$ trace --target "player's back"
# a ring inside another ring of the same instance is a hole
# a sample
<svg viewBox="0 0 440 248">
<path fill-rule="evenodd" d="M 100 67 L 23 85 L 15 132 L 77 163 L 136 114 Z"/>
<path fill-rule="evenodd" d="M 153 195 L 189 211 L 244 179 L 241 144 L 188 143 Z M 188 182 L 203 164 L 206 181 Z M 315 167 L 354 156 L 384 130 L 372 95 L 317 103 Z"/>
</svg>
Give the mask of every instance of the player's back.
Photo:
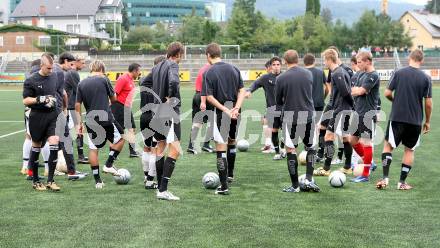
<svg viewBox="0 0 440 248">
<path fill-rule="evenodd" d="M 234 66 L 230 64 L 223 62 L 220 62 L 213 64 L 205 74 L 205 81 L 203 87 L 208 88 L 207 95 L 212 95 L 222 104 L 228 101 L 237 102 L 238 93 L 239 89 L 243 87 L 243 82 L 241 78 L 240 71 Z"/>
</svg>

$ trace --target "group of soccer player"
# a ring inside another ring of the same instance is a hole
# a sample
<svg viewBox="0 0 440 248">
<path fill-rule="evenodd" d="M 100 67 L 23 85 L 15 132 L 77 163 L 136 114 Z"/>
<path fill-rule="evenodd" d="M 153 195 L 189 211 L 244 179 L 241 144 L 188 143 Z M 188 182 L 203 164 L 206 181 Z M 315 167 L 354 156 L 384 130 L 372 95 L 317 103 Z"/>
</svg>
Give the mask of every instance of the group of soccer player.
<svg viewBox="0 0 440 248">
<path fill-rule="evenodd" d="M 314 191 L 319 192 L 321 188 L 313 181 L 313 176 L 328 176 L 335 151 L 335 141 L 340 137 L 342 150 L 345 155 L 345 162 L 341 172 L 352 174 L 352 154 L 354 149 L 365 165 L 362 175 L 353 179 L 354 182 L 368 182 L 373 156 L 373 140 L 380 101 L 380 78 L 374 67 L 371 52 L 360 51 L 353 61 L 359 71 L 354 71 L 340 62 L 339 51 L 334 47 L 325 50 L 322 55 L 325 65 L 329 70 L 328 76 L 315 66 L 315 57 L 308 53 L 304 58 L 305 69 L 299 65 L 299 54 L 294 50 L 285 51 L 283 59 L 274 56 L 267 64 L 268 73 L 262 76 L 246 91 L 238 68 L 222 61 L 221 47 L 213 42 L 206 47 L 207 63 L 200 71 L 196 81 L 193 105 L 191 136 L 187 151 L 196 155 L 196 140 L 203 123 L 208 123 L 208 135 L 204 140 L 202 150 L 209 152 L 215 152 L 209 143 L 212 139 L 215 144 L 216 162 L 220 183 L 214 194 L 229 195 L 229 185 L 233 182 L 236 154 L 236 140 L 243 101 L 260 87 L 265 91 L 267 111 L 264 120 L 265 144 L 264 151 L 275 149 L 274 161 L 286 158 L 291 185 L 283 189 L 284 192 Z M 71 127 L 75 125 L 79 161 L 90 164 L 97 189 L 105 187 L 100 175 L 98 152 L 109 140 L 111 149 L 102 171 L 118 177 L 118 169 L 113 165 L 123 147 L 125 140 L 129 141 L 131 158 L 139 156 L 135 149 L 134 134 L 135 126 L 132 109 L 135 92 L 135 80 L 140 76 L 141 65 L 134 63 L 130 65 L 127 73 L 119 77 L 114 88 L 107 77 L 104 63 L 98 59 L 90 63 L 90 76 L 80 81 L 77 71 L 84 67 L 84 58 L 74 58 L 70 53 L 60 54 L 59 65 L 55 64 L 52 54 L 44 53 L 30 76 L 25 81 L 23 91 L 23 102 L 30 110 L 27 124 L 32 145 L 28 165 L 34 189 L 41 191 L 48 189 L 57 191 L 61 188 L 53 181 L 59 148 L 63 150 L 68 168 L 69 179 L 76 180 L 84 178 L 88 174 L 75 171 Z M 166 200 L 180 200 L 167 189 L 177 161 L 182 152 L 181 145 L 180 109 L 181 105 L 179 67 L 184 51 L 183 44 L 174 41 L 168 46 L 166 56 L 157 57 L 149 74 L 139 80 L 140 92 L 140 127 L 144 142 L 142 161 L 146 189 L 157 189 L 156 198 Z M 377 184 L 377 188 L 382 189 L 388 186 L 388 176 L 394 148 L 402 142 L 406 146 L 398 188 L 404 190 L 412 189 L 405 181 L 413 163 L 415 147 L 419 144 L 420 134 L 428 132 L 432 108 L 431 81 L 420 69 L 423 59 L 423 52 L 416 50 L 409 55 L 409 66 L 396 71 L 384 95 L 393 102 L 382 158 L 384 177 Z M 49 144 L 47 185 L 42 184 L 38 173 L 38 156 L 45 142 Z M 306 151 L 306 177 L 301 186 L 298 179 L 298 158 L 296 150 L 301 139 Z M 85 131 L 88 135 L 89 155 L 86 159 L 82 151 L 82 138 Z M 322 161 L 325 165 L 315 170 L 315 163 Z M 423 99 L 425 99 L 425 122 L 423 126 Z M 324 109 L 324 100 L 329 93 L 330 100 Z M 281 72 L 283 61 L 287 64 L 287 71 Z M 279 138 L 279 130 L 283 131 L 283 143 Z M 82 105 L 86 110 L 85 118 L 82 113 Z"/>
</svg>

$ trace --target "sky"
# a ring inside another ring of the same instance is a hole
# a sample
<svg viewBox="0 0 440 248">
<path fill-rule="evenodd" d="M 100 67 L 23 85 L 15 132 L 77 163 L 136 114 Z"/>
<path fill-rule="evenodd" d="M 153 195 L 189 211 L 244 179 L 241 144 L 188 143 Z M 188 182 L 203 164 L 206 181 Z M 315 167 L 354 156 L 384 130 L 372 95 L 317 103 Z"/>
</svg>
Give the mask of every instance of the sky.
<svg viewBox="0 0 440 248">
<path fill-rule="evenodd" d="M 409 3 L 421 5 L 425 5 L 427 2 L 427 0 L 402 0 Z"/>
</svg>

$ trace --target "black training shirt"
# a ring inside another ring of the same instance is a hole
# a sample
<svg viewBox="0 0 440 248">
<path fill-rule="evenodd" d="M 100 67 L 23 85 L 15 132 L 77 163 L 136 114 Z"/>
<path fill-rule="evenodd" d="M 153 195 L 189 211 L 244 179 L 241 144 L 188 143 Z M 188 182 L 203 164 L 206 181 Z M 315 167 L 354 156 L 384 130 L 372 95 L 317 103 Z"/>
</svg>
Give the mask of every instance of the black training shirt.
<svg viewBox="0 0 440 248">
<path fill-rule="evenodd" d="M 140 95 L 140 108 L 142 108 L 148 104 L 153 103 L 155 99 L 152 93 L 147 90 L 152 90 L 153 84 L 152 72 L 151 74 L 150 72 L 147 76 L 140 79 L 140 84 L 141 88 Z"/>
<path fill-rule="evenodd" d="M 429 76 L 419 69 L 409 66 L 396 71 L 392 77 L 388 86 L 388 89 L 394 91 L 394 98 L 391 111 L 390 118 L 391 121 L 401 122 L 416 125 L 422 125 L 423 117 L 423 98 L 432 98 L 432 84 Z"/>
<path fill-rule="evenodd" d="M 170 60 L 166 60 L 153 67 L 152 72 L 153 89 L 156 94 L 160 97 L 160 102 L 159 99 L 155 99 L 155 103 L 162 103 L 167 102 L 167 98 L 177 98 L 179 102 L 175 103 L 171 102 L 171 104 L 175 104 L 174 110 L 178 110 L 181 105 L 180 99 L 180 90 L 179 67 L 176 62 Z"/>
<path fill-rule="evenodd" d="M 268 108 L 276 105 L 275 94 L 275 85 L 276 79 L 279 74 L 278 75 L 271 73 L 266 73 L 268 74 L 263 75 L 259 78 L 252 84 L 248 90 L 252 93 L 256 91 L 258 89 L 262 87 L 264 89 L 266 101 L 266 107 Z"/>
<path fill-rule="evenodd" d="M 334 110 L 334 114 L 337 114 L 342 111 L 347 110 L 353 110 L 353 99 L 351 95 L 351 77 L 348 72 L 340 66 L 333 70 L 331 76 L 332 87 L 332 91 L 331 95 L 333 100 L 332 109 Z"/>
<path fill-rule="evenodd" d="M 319 108 L 324 107 L 325 103 L 324 102 L 325 95 L 324 90 L 324 88 L 326 81 L 325 73 L 321 70 L 315 67 L 311 67 L 313 68 L 306 68 L 312 73 L 313 79 L 313 98 L 314 106 L 315 108 Z"/>
<path fill-rule="evenodd" d="M 80 82 L 80 78 L 79 73 L 75 70 L 64 71 L 65 87 L 65 88 L 68 98 L 68 104 L 67 108 L 72 110 L 75 109 L 76 95 L 78 83 Z"/>
<path fill-rule="evenodd" d="M 59 83 L 60 79 L 59 74 L 55 73 L 51 73 L 50 75 L 46 76 L 42 76 L 39 72 L 35 72 L 29 77 L 25 81 L 23 87 L 23 98 L 32 97 L 36 97 L 48 95 L 55 97 L 59 94 L 63 93 L 64 88 L 62 83 Z M 44 104 L 34 104 L 29 106 L 32 109 L 43 111 L 49 111 L 56 110 L 61 112 L 60 104 L 55 104 L 56 108 L 50 109 L 44 107 Z"/>
<path fill-rule="evenodd" d="M 103 76 L 90 76 L 78 83 L 76 102 L 83 103 L 88 115 L 92 111 L 105 111 L 108 117 L 107 121 L 113 121 L 113 116 L 110 107 L 109 101 L 109 97 L 115 96 L 115 93 L 109 79 Z M 93 116 L 87 116 L 93 119 L 96 115 L 96 114 Z M 99 120 L 105 121 L 105 119 L 101 119 Z"/>
<path fill-rule="evenodd" d="M 219 62 L 212 65 L 204 75 L 203 85 L 202 90 L 202 96 L 207 96 L 212 95 L 219 103 L 223 104 L 226 102 L 230 101 L 234 103 L 237 101 L 238 93 L 241 88 L 243 88 L 243 81 L 241 77 L 240 71 L 234 66 L 230 64 L 223 62 Z"/>
<path fill-rule="evenodd" d="M 357 112 L 359 116 L 363 116 L 367 113 L 371 111 L 370 116 L 374 116 L 377 110 L 379 103 L 380 95 L 379 91 L 380 85 L 380 79 L 379 74 L 375 71 L 369 72 L 356 73 L 358 79 L 354 83 L 356 87 L 360 87 L 364 88 L 367 92 L 363 95 L 353 97 L 355 102 L 354 107 L 355 111 Z"/>
<path fill-rule="evenodd" d="M 297 124 L 304 124 L 312 121 L 314 109 L 313 100 L 313 80 L 312 73 L 308 70 L 296 66 L 289 69 L 278 76 L 276 84 L 276 103 L 281 106 L 286 119 L 287 112 L 289 119 L 289 123 Z"/>
</svg>

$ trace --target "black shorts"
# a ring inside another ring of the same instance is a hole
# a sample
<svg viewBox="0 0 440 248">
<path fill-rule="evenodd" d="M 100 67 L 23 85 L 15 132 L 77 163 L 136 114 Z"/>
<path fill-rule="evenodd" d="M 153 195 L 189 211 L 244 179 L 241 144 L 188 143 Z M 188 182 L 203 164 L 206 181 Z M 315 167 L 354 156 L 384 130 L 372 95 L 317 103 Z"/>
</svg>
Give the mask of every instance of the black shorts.
<svg viewBox="0 0 440 248">
<path fill-rule="evenodd" d="M 154 135 L 154 130 L 150 128 L 150 123 L 153 117 L 153 113 L 151 111 L 147 111 L 143 113 L 142 114 L 140 118 L 140 125 L 141 131 L 144 141 L 144 145 L 147 147 L 154 147 L 156 146 L 156 142 L 155 142 L 153 137 Z"/>
<path fill-rule="evenodd" d="M 153 136 L 156 141 L 166 141 L 167 143 L 171 143 L 182 140 L 181 139 L 181 127 L 180 120 L 175 121 L 175 119 L 154 117 L 150 122 L 150 129 L 151 127 L 154 131 L 154 135 Z"/>
<path fill-rule="evenodd" d="M 202 113 L 200 108 L 201 100 L 201 94 L 200 92 L 196 92 L 193 97 L 192 106 L 192 119 L 193 123 L 207 123 L 209 118 L 209 114 L 213 114 L 212 110 L 214 110 L 214 107 L 206 101 L 206 110 L 211 110 L 209 111 L 203 112 Z"/>
<path fill-rule="evenodd" d="M 359 116 L 358 121 L 355 121 L 355 119 L 353 116 L 352 122 L 353 130 L 355 130 L 353 134 L 353 136 L 360 137 L 358 138 L 372 139 L 375 131 L 375 125 L 377 120 L 375 116 L 371 118 L 372 117 Z"/>
<path fill-rule="evenodd" d="M 122 139 L 123 130 L 121 126 L 115 121 L 94 121 L 94 122 L 88 121 L 85 124 L 87 130 L 88 136 L 88 140 L 89 148 L 95 150 L 103 147 L 108 139 L 114 145 Z"/>
<path fill-rule="evenodd" d="M 322 127 L 327 128 L 331 118 L 332 118 L 333 115 L 332 112 L 333 111 L 330 105 L 326 105 L 324 109 L 323 113 L 320 117 L 319 122 Z"/>
<path fill-rule="evenodd" d="M 240 118 L 236 119 L 232 119 L 220 110 L 216 109 L 215 112 L 215 122 L 213 126 L 212 132 L 213 132 L 212 136 L 215 142 L 218 143 L 222 144 L 226 144 L 228 143 L 228 139 L 235 140 L 237 136 L 238 129 L 240 120 Z"/>
<path fill-rule="evenodd" d="M 385 136 L 385 140 L 387 140 L 393 148 L 397 148 L 401 142 L 404 146 L 413 150 L 419 145 L 420 141 L 420 136 L 422 128 L 420 125 L 415 125 L 401 122 L 389 121 L 388 124 Z"/>
<path fill-rule="evenodd" d="M 56 128 L 58 113 L 58 111 L 45 112 L 32 109 L 29 115 L 29 131 L 32 141 L 37 142 L 41 142 L 46 141 L 47 137 L 56 136 Z"/>
<path fill-rule="evenodd" d="M 352 112 L 353 111 L 342 111 L 338 113 L 334 113 L 332 118 L 330 119 L 328 123 L 327 130 L 331 132 L 336 134 L 345 136 L 346 135 L 350 135 L 351 131 L 350 126 L 350 120 Z"/>
<path fill-rule="evenodd" d="M 111 109 L 114 117 L 116 121 L 123 129 L 127 129 L 136 128 L 131 108 L 125 106 L 121 103 L 120 102 L 116 102 L 112 104 L 111 105 Z"/>
<path fill-rule="evenodd" d="M 283 127 L 284 141 L 285 145 L 290 148 L 295 148 L 298 146 L 298 142 L 300 138 L 301 138 L 305 147 L 310 148 L 314 146 L 315 146 L 315 125 L 312 121 L 305 124 L 295 124 L 283 123 Z"/>
</svg>

